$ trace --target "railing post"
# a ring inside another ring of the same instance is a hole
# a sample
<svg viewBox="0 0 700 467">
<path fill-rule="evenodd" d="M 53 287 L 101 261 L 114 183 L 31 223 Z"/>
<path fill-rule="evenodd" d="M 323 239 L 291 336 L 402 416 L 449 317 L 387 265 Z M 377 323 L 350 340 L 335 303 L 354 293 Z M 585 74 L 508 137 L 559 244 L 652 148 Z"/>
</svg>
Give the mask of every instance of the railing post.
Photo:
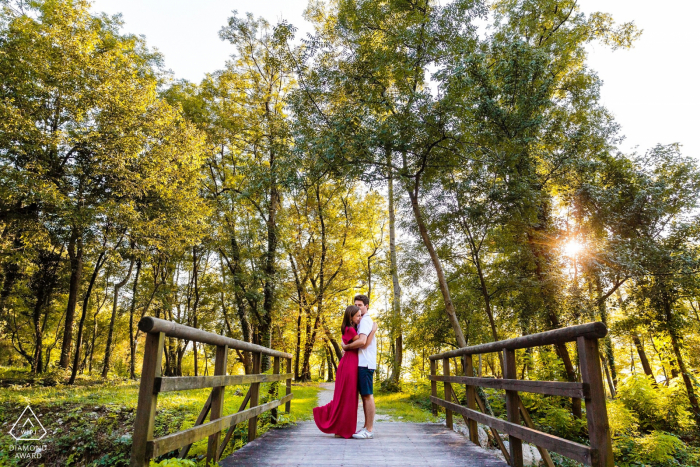
<svg viewBox="0 0 700 467">
<path fill-rule="evenodd" d="M 212 399 L 210 415 L 210 421 L 214 421 L 222 416 L 224 401 L 225 386 L 221 386 L 212 388 Z M 216 350 L 215 361 L 214 376 L 226 375 L 227 369 L 228 346 L 217 346 Z M 211 461 L 218 462 L 218 455 L 220 439 L 220 431 L 209 436 L 207 454 L 207 465 Z"/>
<path fill-rule="evenodd" d="M 279 375 L 280 371 L 280 358 L 276 355 L 273 359 L 273 375 Z M 271 423 L 276 424 L 278 420 L 278 409 L 274 408 L 271 412 Z M 276 400 L 278 396 L 278 389 L 279 383 L 275 381 L 272 386 L 273 396 Z"/>
<path fill-rule="evenodd" d="M 578 336 L 577 341 L 582 382 L 589 385 L 589 397 L 585 398 L 585 405 L 590 444 L 595 450 L 592 461 L 593 467 L 614 467 L 614 461 L 605 398 L 605 393 L 600 365 L 598 340 Z"/>
<path fill-rule="evenodd" d="M 430 362 L 430 368 L 431 376 L 437 376 L 436 367 L 436 361 L 431 359 Z M 431 394 L 433 397 L 437 397 L 437 382 L 431 379 Z M 438 407 L 436 403 L 432 403 L 432 411 L 433 415 L 437 415 Z"/>
<path fill-rule="evenodd" d="M 519 397 L 517 391 L 510 390 L 506 390 L 506 405 L 508 421 L 515 424 L 520 425 L 519 406 Z M 523 467 L 522 441 L 509 434 L 509 442 L 511 463 L 511 467 Z M 504 378 L 509 379 L 517 379 L 517 372 L 515 350 L 504 349 L 503 353 L 504 357 Z"/>
<path fill-rule="evenodd" d="M 448 401 L 448 402 L 452 400 L 451 397 L 452 392 L 451 387 L 451 383 L 444 382 L 444 400 Z M 450 376 L 450 369 L 449 358 L 443 358 L 443 376 Z M 446 426 L 451 429 L 453 428 L 452 410 L 446 409 Z"/>
<path fill-rule="evenodd" d="M 155 378 L 161 376 L 161 368 L 165 334 L 164 332 L 146 334 L 143 360 L 137 408 L 132 439 L 132 447 L 130 463 L 130 467 L 145 467 L 149 465 L 147 453 L 148 442 L 153 440 L 155 414 L 157 403 L 157 392 L 154 392 L 154 386 Z"/>
<path fill-rule="evenodd" d="M 259 400 L 259 391 L 260 383 L 252 383 L 250 389 L 251 396 L 250 401 L 250 408 L 257 407 Z M 248 434 L 248 442 L 253 441 L 257 435 L 257 416 L 249 419 Z M 260 374 L 261 368 L 262 353 L 258 352 L 252 352 L 253 364 L 253 374 Z"/>
<path fill-rule="evenodd" d="M 475 387 L 470 385 L 466 385 L 466 396 L 467 408 L 474 410 L 476 410 L 476 394 Z M 468 422 L 469 436 L 470 440 L 477 445 L 479 445 L 478 432 L 478 426 L 476 420 L 469 419 Z M 463 365 L 466 377 L 473 377 L 474 372 L 472 355 L 465 355 Z"/>
<path fill-rule="evenodd" d="M 291 393 L 291 377 L 286 380 L 286 395 L 292 394 Z M 291 374 L 292 359 L 288 358 L 287 360 L 286 369 L 287 374 Z M 289 414 L 291 409 L 291 401 L 287 401 L 285 405 L 285 411 L 288 415 Z"/>
</svg>

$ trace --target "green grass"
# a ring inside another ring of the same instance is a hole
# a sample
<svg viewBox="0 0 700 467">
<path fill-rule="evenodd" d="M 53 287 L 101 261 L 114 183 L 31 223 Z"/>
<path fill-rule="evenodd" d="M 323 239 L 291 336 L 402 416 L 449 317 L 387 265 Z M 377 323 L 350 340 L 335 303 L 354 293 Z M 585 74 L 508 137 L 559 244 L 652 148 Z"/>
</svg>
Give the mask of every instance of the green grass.
<svg viewBox="0 0 700 467">
<path fill-rule="evenodd" d="M 292 392 L 294 396 L 291 403 L 291 416 L 297 421 L 313 420 L 313 410 L 318 404 L 318 392 L 322 389 L 314 383 L 300 383 L 292 385 Z"/>
<path fill-rule="evenodd" d="M 384 393 L 380 393 L 375 394 L 375 401 L 377 414 L 390 416 L 395 421 L 416 423 L 439 422 L 441 418 L 433 415 L 430 411 L 425 409 L 423 401 L 420 395 L 408 392 Z"/>
</svg>

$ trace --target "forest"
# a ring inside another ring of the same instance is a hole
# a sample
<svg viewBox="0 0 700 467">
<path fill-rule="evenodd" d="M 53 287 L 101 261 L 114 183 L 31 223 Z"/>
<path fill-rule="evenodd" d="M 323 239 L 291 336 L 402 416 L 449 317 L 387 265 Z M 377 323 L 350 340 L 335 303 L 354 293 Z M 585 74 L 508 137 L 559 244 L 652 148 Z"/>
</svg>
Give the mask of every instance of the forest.
<svg viewBox="0 0 700 467">
<path fill-rule="evenodd" d="M 426 391 L 429 354 L 599 320 L 610 329 L 600 348 L 617 465 L 700 465 L 700 165 L 696 154 L 683 154 L 680 144 L 661 144 L 631 152 L 621 151 L 622 130 L 600 98 L 602 81 L 586 61 L 591 42 L 624 53 L 643 32 L 633 23 L 617 23 L 608 13 L 583 11 L 575 0 L 311 0 L 304 14 L 315 32 L 301 38 L 294 25 L 236 12 L 221 20 L 220 39 L 230 44 L 231 58 L 197 84 L 177 78 L 143 37 L 125 31 L 120 17 L 97 13 L 85 0 L 3 0 L 0 13 L 0 380 L 6 403 L 22 388 L 138 383 L 144 338 L 136 326 L 143 316 L 158 317 L 293 354 L 294 383 L 333 381 L 340 355 L 340 319 L 356 293 L 367 294 L 378 331 L 379 364 L 375 384 L 387 393 L 413 392 L 415 401 Z M 580 400 L 532 395 L 523 401 L 543 430 L 578 440 L 586 426 Z M 576 382 L 580 378 L 575 345 L 561 345 L 522 354 L 519 378 Z M 164 375 L 211 375 L 215 348 L 170 338 L 165 344 Z M 479 374 L 502 377 L 502 363 L 493 353 L 479 360 Z M 237 351 L 229 373 L 251 373 L 250 353 Z"/>
</svg>

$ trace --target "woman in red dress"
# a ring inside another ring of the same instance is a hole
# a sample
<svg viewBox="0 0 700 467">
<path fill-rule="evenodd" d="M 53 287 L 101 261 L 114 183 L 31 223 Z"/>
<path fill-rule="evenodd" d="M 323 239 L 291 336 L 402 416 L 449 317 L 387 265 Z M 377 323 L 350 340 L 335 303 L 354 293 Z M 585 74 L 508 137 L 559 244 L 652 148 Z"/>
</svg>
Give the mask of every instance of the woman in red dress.
<svg viewBox="0 0 700 467">
<path fill-rule="evenodd" d="M 350 438 L 356 432 L 358 400 L 358 349 L 346 351 L 338 365 L 335 384 L 335 389 L 332 401 L 327 405 L 313 409 L 314 420 L 318 428 L 323 432 L 345 438 Z M 356 328 L 361 318 L 360 309 L 355 305 L 346 307 L 341 328 L 343 342 L 348 344 L 358 338 Z M 366 346 L 370 343 L 376 329 L 376 322 L 375 327 L 367 338 Z"/>
</svg>

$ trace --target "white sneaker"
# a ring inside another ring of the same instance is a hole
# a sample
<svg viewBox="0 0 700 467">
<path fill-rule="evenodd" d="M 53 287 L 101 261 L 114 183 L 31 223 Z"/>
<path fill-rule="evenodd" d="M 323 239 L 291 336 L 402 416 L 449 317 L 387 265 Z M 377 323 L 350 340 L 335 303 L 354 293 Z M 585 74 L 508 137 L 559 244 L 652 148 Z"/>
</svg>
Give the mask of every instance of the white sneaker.
<svg viewBox="0 0 700 467">
<path fill-rule="evenodd" d="M 373 435 L 372 432 L 368 431 L 367 430 L 363 428 L 360 432 L 354 434 L 351 436 L 355 439 L 373 439 Z"/>
</svg>

